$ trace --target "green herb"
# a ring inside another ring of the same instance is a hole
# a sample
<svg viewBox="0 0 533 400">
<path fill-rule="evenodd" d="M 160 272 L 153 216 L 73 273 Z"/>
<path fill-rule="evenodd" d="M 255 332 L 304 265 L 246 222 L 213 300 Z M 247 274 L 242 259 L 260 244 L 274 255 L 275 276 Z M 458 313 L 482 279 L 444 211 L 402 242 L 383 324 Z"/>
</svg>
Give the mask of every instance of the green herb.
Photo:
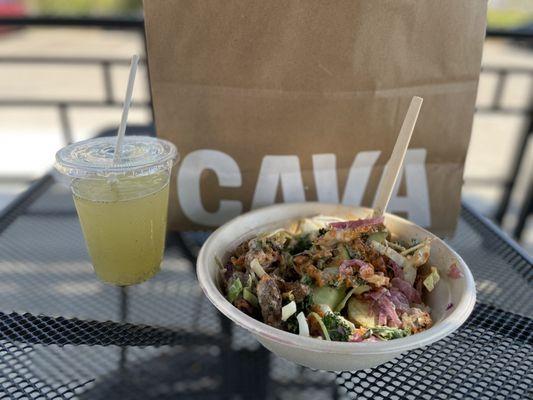
<svg viewBox="0 0 533 400">
<path fill-rule="evenodd" d="M 310 239 L 309 234 L 304 234 L 297 237 L 296 238 L 296 242 L 292 249 L 291 250 L 291 254 L 297 254 L 309 249 L 312 245 L 312 243 Z"/>
<path fill-rule="evenodd" d="M 337 279 L 335 277 L 331 279 L 327 282 L 327 284 L 329 287 L 338 288 L 341 284 L 342 282 Z"/>
<path fill-rule="evenodd" d="M 228 300 L 232 303 L 238 298 L 241 293 L 243 289 L 243 288 L 242 284 L 239 278 L 235 278 L 232 282 L 228 288 L 227 297 Z"/>
<path fill-rule="evenodd" d="M 286 330 L 292 333 L 297 334 L 299 333 L 299 326 L 298 321 L 296 317 L 296 314 L 294 314 L 285 322 L 286 326 Z"/>
<path fill-rule="evenodd" d="M 348 341 L 351 334 L 352 330 L 348 323 L 341 318 L 339 313 L 333 313 L 329 312 L 324 315 L 323 320 L 325 326 L 328 331 L 329 336 L 331 340 L 336 341 Z"/>
<path fill-rule="evenodd" d="M 304 314 L 307 314 L 309 310 L 310 307 L 314 304 L 312 295 L 308 294 L 310 295 L 305 296 L 305 297 L 299 306 L 299 310 L 304 312 Z"/>
<path fill-rule="evenodd" d="M 300 280 L 300 282 L 304 284 L 309 286 L 312 285 L 313 281 L 311 277 L 307 275 L 303 275 Z"/>
<path fill-rule="evenodd" d="M 382 326 L 377 327 L 371 328 L 365 333 L 364 337 L 367 338 L 373 335 L 385 340 L 389 340 L 394 339 L 410 336 L 411 332 L 408 328 L 404 329 Z"/>
<path fill-rule="evenodd" d="M 347 251 L 348 251 L 350 259 L 363 259 L 363 258 L 359 251 L 350 247 L 351 246 L 345 246 Z"/>
</svg>

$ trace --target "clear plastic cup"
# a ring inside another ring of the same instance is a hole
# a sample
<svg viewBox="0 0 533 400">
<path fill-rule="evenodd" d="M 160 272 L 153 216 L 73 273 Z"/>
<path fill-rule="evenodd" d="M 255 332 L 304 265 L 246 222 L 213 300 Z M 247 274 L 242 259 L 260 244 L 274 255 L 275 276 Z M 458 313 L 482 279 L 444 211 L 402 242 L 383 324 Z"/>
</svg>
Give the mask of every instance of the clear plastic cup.
<svg viewBox="0 0 533 400">
<path fill-rule="evenodd" d="M 137 284 L 149 279 L 159 271 L 163 255 L 166 232 L 170 174 L 178 156 L 176 147 L 168 141 L 146 136 L 125 136 L 123 142 L 120 162 L 113 163 L 116 137 L 109 137 L 92 139 L 72 144 L 57 152 L 55 169 L 68 179 L 87 246 L 95 272 L 99 279 L 107 283 L 122 286 Z"/>
</svg>

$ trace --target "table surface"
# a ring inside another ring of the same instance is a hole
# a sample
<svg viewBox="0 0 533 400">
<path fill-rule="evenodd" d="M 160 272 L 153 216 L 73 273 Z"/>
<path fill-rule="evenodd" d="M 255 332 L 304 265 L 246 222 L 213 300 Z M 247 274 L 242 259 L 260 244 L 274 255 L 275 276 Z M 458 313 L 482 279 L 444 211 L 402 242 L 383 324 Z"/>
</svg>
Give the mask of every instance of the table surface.
<svg viewBox="0 0 533 400">
<path fill-rule="evenodd" d="M 477 284 L 478 302 L 471 317 L 457 332 L 430 346 L 407 353 L 393 361 L 370 370 L 336 373 L 310 370 L 279 358 L 264 349 L 245 331 L 235 326 L 217 312 L 203 295 L 196 281 L 194 266 L 195 255 L 206 234 L 198 233 L 170 234 L 161 273 L 147 283 L 124 289 L 102 284 L 94 276 L 70 194 L 49 175 L 35 184 L 0 216 L 0 398 L 161 399 L 172 398 L 227 399 L 311 399 L 346 398 L 381 399 L 420 398 L 453 398 L 522 399 L 533 395 L 533 306 L 532 289 L 533 267 L 531 259 L 489 222 L 464 206 L 455 235 L 447 241 L 465 260 L 472 270 Z"/>
</svg>

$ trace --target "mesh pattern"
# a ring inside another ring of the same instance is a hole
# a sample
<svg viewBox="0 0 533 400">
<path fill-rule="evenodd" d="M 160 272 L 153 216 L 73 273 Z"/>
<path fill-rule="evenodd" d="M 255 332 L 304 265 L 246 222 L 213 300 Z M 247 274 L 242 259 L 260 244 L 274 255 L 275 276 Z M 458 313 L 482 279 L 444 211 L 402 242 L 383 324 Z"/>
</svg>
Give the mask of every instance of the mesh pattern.
<svg viewBox="0 0 533 400">
<path fill-rule="evenodd" d="M 142 348 L 138 347 L 96 346 L 37 346 L 7 344 L 7 350 L 0 346 L 1 367 L 6 377 L 0 378 L 0 398 L 49 399 L 111 399 L 116 398 L 139 399 L 219 399 L 225 392 L 230 398 L 299 399 L 317 399 L 333 398 L 337 390 L 334 374 L 309 370 L 279 359 L 262 348 L 255 351 L 225 351 L 218 341 L 207 345 L 167 346 Z"/>
<path fill-rule="evenodd" d="M 341 392 L 350 398 L 389 399 L 442 398 L 524 399 L 533 396 L 533 378 L 531 372 L 533 368 L 533 323 L 531 317 L 533 309 L 531 282 L 533 270 L 531 263 L 523 257 L 468 210 L 463 209 L 456 233 L 448 242 L 464 259 L 471 269 L 476 281 L 478 304 L 468 322 L 454 334 L 430 346 L 410 352 L 395 360 L 370 370 L 338 373 L 337 382 L 345 389 Z"/>
<path fill-rule="evenodd" d="M 162 271 L 149 282 L 123 290 L 99 283 L 94 277 L 69 192 L 58 185 L 47 186 L 50 178 L 26 198 L 0 224 L 0 398 L 59 399 L 79 398 L 96 399 L 125 398 L 131 399 L 218 398 L 310 399 L 345 398 L 525 398 L 531 395 L 533 362 L 532 335 L 531 264 L 468 210 L 464 210 L 457 232 L 449 241 L 471 267 L 477 283 L 479 303 L 469 321 L 456 333 L 428 347 L 407 353 L 395 360 L 371 370 L 336 374 L 310 370 L 278 358 L 261 347 L 249 333 L 233 325 L 218 313 L 200 291 L 191 262 L 208 233 L 170 235 Z"/>
<path fill-rule="evenodd" d="M 13 313 L 0 315 L 0 337 L 16 341 L 24 341 L 41 344 L 74 345 L 110 345 L 127 346 L 131 345 L 140 346 L 182 345 L 210 343 L 215 337 L 195 332 L 193 336 L 190 331 L 183 331 L 160 328 L 144 325 L 138 325 L 123 323 L 90 321 L 90 320 L 67 319 L 60 317 L 34 316 L 30 314 L 21 315 Z"/>
<path fill-rule="evenodd" d="M 372 369 L 354 372 L 339 373 L 336 381 L 344 387 L 344 394 L 348 394 L 349 398 L 368 399 L 454 399 L 472 398 L 491 399 L 524 399 L 532 394 L 533 382 L 533 324 L 530 319 L 516 315 L 484 305 L 478 305 L 469 321 L 456 333 L 430 346 L 410 352 L 395 360 Z"/>
<path fill-rule="evenodd" d="M 0 337 L 3 343 L 0 388 L 0 398 L 30 398 L 64 399 L 69 398 L 106 399 L 115 398 L 144 399 L 187 398 L 218 399 L 224 393 L 240 398 L 254 398 L 259 392 L 265 398 L 331 398 L 336 391 L 333 374 L 324 373 L 329 379 L 313 379 L 314 372 L 283 362 L 263 349 L 246 331 L 235 331 L 234 340 L 227 341 L 233 325 L 223 319 L 203 295 L 197 283 L 193 267 L 185 256 L 193 257 L 199 248 L 183 253 L 180 249 L 181 238 L 170 235 L 161 272 L 153 280 L 124 290 L 102 284 L 95 279 L 69 191 L 53 184 L 47 191 L 37 190 L 35 201 L 25 210 L 16 210 L 17 218 L 11 218 L 0 237 Z M 190 234 L 199 246 L 207 234 Z M 295 387 L 282 378 L 289 375 L 300 382 Z M 277 374 L 270 377 L 274 362 Z M 28 198 L 23 208 L 33 200 Z"/>
<path fill-rule="evenodd" d="M 161 271 L 154 279 L 127 289 L 126 294 L 119 288 L 104 284 L 96 280 L 85 247 L 77 216 L 21 215 L 4 232 L 0 241 L 0 274 L 0 311 L 51 315 L 82 319 L 121 321 L 180 329 L 199 329 L 213 333 L 219 331 L 216 313 L 197 284 L 195 275 L 190 262 L 184 258 L 173 243 L 169 243 Z"/>
<path fill-rule="evenodd" d="M 533 316 L 533 307 L 531 281 L 533 274 L 533 268 L 531 264 L 503 240 L 467 210 L 463 209 L 462 215 L 455 235 L 447 241 L 463 258 L 472 271 L 476 284 L 478 302 L 494 305 L 499 308 L 529 317 Z"/>
<path fill-rule="evenodd" d="M 14 344 L 0 339 L 0 369 L 3 373 L 0 377 L 0 399 L 69 399 L 73 398 L 77 390 L 91 381 L 77 379 L 72 377 L 72 373 L 61 368 L 55 369 L 57 365 L 53 362 L 53 358 L 49 357 L 45 357 L 46 369 L 38 369 L 41 371 L 51 370 L 57 373 L 45 379 L 36 370 L 37 365 L 34 364 L 34 351 L 32 346 L 24 344 Z M 55 375 L 61 374 L 61 380 L 55 379 Z"/>
</svg>

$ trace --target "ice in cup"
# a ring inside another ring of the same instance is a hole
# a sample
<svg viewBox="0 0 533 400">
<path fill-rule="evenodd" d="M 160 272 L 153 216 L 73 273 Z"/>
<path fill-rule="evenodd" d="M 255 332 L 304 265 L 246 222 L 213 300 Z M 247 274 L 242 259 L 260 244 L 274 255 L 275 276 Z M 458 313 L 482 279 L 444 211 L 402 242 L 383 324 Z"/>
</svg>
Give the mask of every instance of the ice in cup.
<svg viewBox="0 0 533 400">
<path fill-rule="evenodd" d="M 111 137 L 87 140 L 70 145 L 60 150 L 56 155 L 56 169 L 68 178 L 81 226 L 96 275 L 104 282 L 122 286 L 132 285 L 148 280 L 159 271 L 163 256 L 166 232 L 170 174 L 177 157 L 176 147 L 167 141 L 145 136 L 126 136 L 123 141 L 121 156 L 118 163 L 113 161 L 116 138 Z"/>
</svg>

